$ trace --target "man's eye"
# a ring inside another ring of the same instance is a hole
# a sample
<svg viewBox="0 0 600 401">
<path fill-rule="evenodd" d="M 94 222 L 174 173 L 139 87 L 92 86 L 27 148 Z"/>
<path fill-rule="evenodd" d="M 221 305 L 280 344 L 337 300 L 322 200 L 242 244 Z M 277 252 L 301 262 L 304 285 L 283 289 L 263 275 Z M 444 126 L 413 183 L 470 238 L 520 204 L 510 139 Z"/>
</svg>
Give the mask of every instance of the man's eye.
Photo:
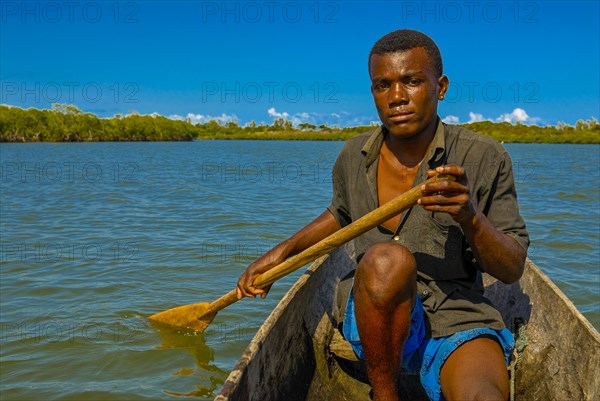
<svg viewBox="0 0 600 401">
<path fill-rule="evenodd" d="M 409 84 L 415 86 L 420 84 L 421 82 L 421 80 L 417 79 L 411 79 L 409 82 Z"/>
<path fill-rule="evenodd" d="M 385 89 L 390 85 L 388 85 L 385 83 L 379 83 L 375 85 L 375 89 L 377 90 L 381 90 Z"/>
</svg>

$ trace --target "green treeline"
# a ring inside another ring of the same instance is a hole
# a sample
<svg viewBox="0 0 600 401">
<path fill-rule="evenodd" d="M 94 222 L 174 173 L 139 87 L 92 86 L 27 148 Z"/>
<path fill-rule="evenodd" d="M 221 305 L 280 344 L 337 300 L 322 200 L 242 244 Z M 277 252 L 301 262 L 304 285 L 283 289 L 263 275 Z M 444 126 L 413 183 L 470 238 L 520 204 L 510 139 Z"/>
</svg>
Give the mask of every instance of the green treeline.
<svg viewBox="0 0 600 401">
<path fill-rule="evenodd" d="M 172 120 L 161 116 L 149 116 L 133 115 L 123 116 L 117 115 L 111 119 L 100 118 L 93 114 L 83 112 L 74 106 L 54 104 L 52 110 L 40 110 L 32 108 L 26 110 L 16 107 L 0 106 L 0 142 L 85 142 L 108 141 L 189 141 L 194 139 L 198 130 L 192 125 L 185 121 Z"/>
<path fill-rule="evenodd" d="M 596 119 L 592 118 L 586 121 L 579 120 L 574 127 L 561 122 L 556 126 L 547 126 L 543 127 L 535 125 L 526 125 L 519 123 L 513 124 L 506 122 L 497 122 L 485 121 L 468 124 L 460 124 L 464 127 L 474 131 L 491 137 L 501 142 L 510 143 L 557 143 L 600 144 L 600 125 Z"/>
<path fill-rule="evenodd" d="M 278 117 L 272 125 L 258 125 L 251 123 L 243 127 L 233 122 L 229 122 L 223 125 L 213 121 L 196 126 L 201 130 L 196 139 L 258 139 L 269 140 L 273 139 L 288 140 L 345 140 L 353 136 L 372 130 L 374 126 L 362 126 L 341 128 L 324 125 L 317 126 L 303 122 L 294 128 L 290 122 Z M 593 118 L 587 121 L 579 120 L 574 127 L 561 123 L 556 126 L 546 126 L 526 125 L 519 123 L 514 125 L 508 122 L 497 122 L 485 121 L 460 125 L 479 133 L 492 137 L 500 142 L 511 143 L 565 143 L 600 144 L 600 124 Z"/>
<path fill-rule="evenodd" d="M 375 126 L 361 126 L 340 128 L 335 126 L 330 128 L 326 123 L 319 126 L 308 123 L 300 123 L 297 127 L 293 127 L 292 122 L 281 118 L 276 118 L 272 125 L 262 124 L 257 125 L 255 122 L 251 122 L 242 127 L 235 122 L 231 121 L 221 125 L 213 120 L 203 124 L 197 124 L 199 131 L 197 139 L 238 139 L 261 140 L 344 140 L 375 128 Z"/>
<path fill-rule="evenodd" d="M 16 107 L 0 106 L 0 142 L 69 142 L 92 141 L 189 141 L 195 139 L 242 139 L 265 140 L 344 140 L 375 128 L 372 126 L 340 127 L 323 124 L 318 126 L 308 123 L 301 123 L 294 127 L 291 121 L 279 117 L 270 125 L 251 122 L 243 126 L 233 121 L 222 123 L 213 120 L 202 124 L 193 124 L 189 121 L 170 119 L 162 116 L 133 114 L 125 116 L 117 115 L 112 118 L 99 118 L 93 114 L 83 112 L 74 106 L 54 104 L 52 110 L 24 109 Z M 561 123 L 556 126 L 541 126 L 485 121 L 461 125 L 472 130 L 492 137 L 501 142 L 510 143 L 567 143 L 600 144 L 600 124 L 593 118 L 587 121 L 579 120 L 574 127 Z"/>
</svg>

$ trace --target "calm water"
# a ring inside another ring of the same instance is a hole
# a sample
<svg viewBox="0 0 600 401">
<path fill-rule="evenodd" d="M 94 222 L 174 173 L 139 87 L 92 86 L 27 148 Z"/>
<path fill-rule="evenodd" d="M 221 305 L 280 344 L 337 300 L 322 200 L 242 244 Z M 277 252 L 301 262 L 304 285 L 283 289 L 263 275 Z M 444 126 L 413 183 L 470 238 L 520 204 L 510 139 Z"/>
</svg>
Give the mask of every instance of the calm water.
<svg viewBox="0 0 600 401">
<path fill-rule="evenodd" d="M 157 330 L 145 317 L 162 310 L 187 303 L 213 300 L 233 288 L 241 271 L 248 263 L 307 223 L 327 206 L 331 195 L 329 172 L 342 142 L 296 142 L 202 141 L 190 143 L 8 144 L 0 145 L 1 167 L 1 388 L 3 400 L 99 400 L 173 399 L 186 395 L 202 399 L 212 398 L 260 325 L 300 272 L 277 283 L 266 301 L 244 300 L 221 312 L 205 334 L 196 336 Z M 513 159 L 521 207 L 532 237 L 531 258 L 558 284 L 595 326 L 600 328 L 600 176 L 600 147 L 592 145 L 506 145 Z"/>
</svg>

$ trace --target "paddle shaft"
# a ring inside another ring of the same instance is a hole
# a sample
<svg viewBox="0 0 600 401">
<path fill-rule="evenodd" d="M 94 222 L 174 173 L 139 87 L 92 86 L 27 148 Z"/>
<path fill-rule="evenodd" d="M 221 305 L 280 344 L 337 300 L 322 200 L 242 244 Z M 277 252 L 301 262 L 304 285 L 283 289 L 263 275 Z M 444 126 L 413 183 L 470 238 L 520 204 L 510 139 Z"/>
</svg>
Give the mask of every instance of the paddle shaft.
<svg viewBox="0 0 600 401">
<path fill-rule="evenodd" d="M 423 196 L 419 184 L 406 192 L 365 215 L 303 251 L 287 259 L 283 262 L 264 273 L 260 274 L 253 282 L 253 287 L 264 288 L 310 262 L 330 252 L 340 246 L 388 220 L 415 205 L 418 199 Z M 238 301 L 236 288 L 210 304 L 209 311 L 215 313 Z M 436 175 L 425 182 L 433 182 L 447 180 L 453 180 L 454 176 Z"/>
</svg>

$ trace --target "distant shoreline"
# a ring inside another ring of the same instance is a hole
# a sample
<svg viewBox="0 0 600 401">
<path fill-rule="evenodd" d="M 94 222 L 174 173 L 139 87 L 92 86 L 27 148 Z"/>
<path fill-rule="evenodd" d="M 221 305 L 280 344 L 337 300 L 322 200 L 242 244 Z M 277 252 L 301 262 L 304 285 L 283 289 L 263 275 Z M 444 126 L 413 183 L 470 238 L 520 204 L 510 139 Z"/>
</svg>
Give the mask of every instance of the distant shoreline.
<svg viewBox="0 0 600 401">
<path fill-rule="evenodd" d="M 272 139 L 250 138 L 197 138 L 192 140 L 192 142 L 213 141 L 294 141 L 301 142 L 305 141 L 307 142 L 311 141 L 334 142 L 344 142 L 344 139 L 304 139 L 306 138 L 298 139 Z M 512 144 L 528 144 L 551 145 L 600 145 L 600 142 L 530 142 L 499 142 L 503 145 Z M 133 143 L 136 141 L 119 141 L 117 142 L 129 143 Z M 49 143 L 47 142 L 38 142 L 41 143 Z M 173 142 L 171 141 L 163 141 L 166 142 Z M 55 143 L 61 143 L 59 142 L 52 142 Z M 92 141 L 87 143 L 93 143 Z"/>
<path fill-rule="evenodd" d="M 0 105 L 0 143 L 62 142 L 146 142 L 208 140 L 311 140 L 342 141 L 376 128 L 376 126 L 338 127 L 331 127 L 326 124 L 318 126 L 308 123 L 301 123 L 295 126 L 288 120 L 278 117 L 271 125 L 250 123 L 242 127 L 235 122 L 220 123 L 212 120 L 202 124 L 194 124 L 189 121 L 170 119 L 162 116 L 133 114 L 125 116 L 117 115 L 112 118 L 100 118 L 91 113 L 85 113 L 73 106 L 55 104 L 51 110 L 25 109 Z M 579 120 L 574 127 L 560 122 L 557 126 L 541 126 L 484 121 L 458 125 L 493 138 L 503 143 L 600 144 L 600 124 L 594 118 L 585 121 Z"/>
</svg>

